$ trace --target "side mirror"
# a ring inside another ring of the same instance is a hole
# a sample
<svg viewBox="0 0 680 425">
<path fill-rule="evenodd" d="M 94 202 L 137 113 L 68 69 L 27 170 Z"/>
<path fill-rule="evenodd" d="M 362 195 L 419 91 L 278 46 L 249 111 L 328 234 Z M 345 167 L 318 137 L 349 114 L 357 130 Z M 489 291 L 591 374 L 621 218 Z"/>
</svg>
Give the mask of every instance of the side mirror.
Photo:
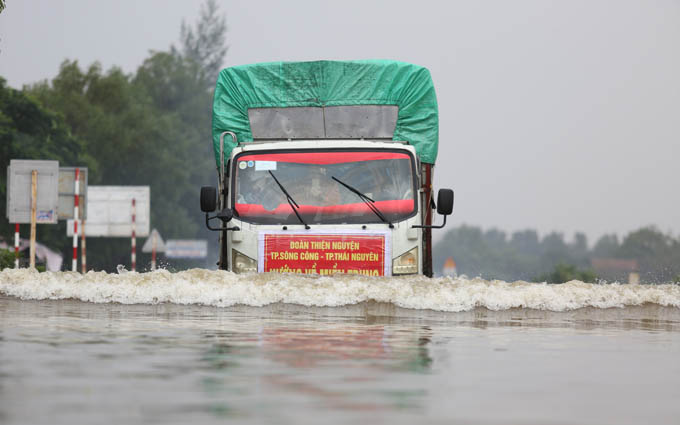
<svg viewBox="0 0 680 425">
<path fill-rule="evenodd" d="M 200 202 L 201 210 L 206 213 L 213 212 L 216 210 L 217 194 L 216 188 L 211 186 L 205 186 L 201 188 L 200 197 Z"/>
<path fill-rule="evenodd" d="M 230 208 L 226 208 L 222 210 L 215 216 L 218 218 L 224 223 L 228 222 L 229 221 L 233 218 L 233 212 Z"/>
<path fill-rule="evenodd" d="M 437 204 L 437 212 L 438 214 L 446 216 L 451 214 L 453 210 L 454 200 L 454 194 L 453 190 L 449 189 L 440 189 L 438 193 Z"/>
</svg>

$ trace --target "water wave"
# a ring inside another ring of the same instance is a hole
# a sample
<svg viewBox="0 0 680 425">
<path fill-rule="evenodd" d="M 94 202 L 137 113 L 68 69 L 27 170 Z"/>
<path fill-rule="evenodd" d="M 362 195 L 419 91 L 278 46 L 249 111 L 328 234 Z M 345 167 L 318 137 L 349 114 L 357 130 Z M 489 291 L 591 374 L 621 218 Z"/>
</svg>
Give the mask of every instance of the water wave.
<svg viewBox="0 0 680 425">
<path fill-rule="evenodd" d="M 574 281 L 559 285 L 550 285 L 542 283 L 489 281 L 483 279 L 407 277 L 377 278 L 350 276 L 321 277 L 279 274 L 236 275 L 230 272 L 195 269 L 173 273 L 163 270 L 146 273 L 125 272 L 117 274 L 91 271 L 84 275 L 71 272 L 38 272 L 26 269 L 0 271 L 0 294 L 28 300 L 47 300 L 72 299 L 96 303 L 147 304 L 167 303 L 204 305 L 226 307 L 237 305 L 262 306 L 274 303 L 285 303 L 309 306 L 341 306 L 370 301 L 389 303 L 405 308 L 455 312 L 466 311 L 480 307 L 495 310 L 518 308 L 557 311 L 573 310 L 586 307 L 607 308 L 643 305 L 648 303 L 680 308 L 680 285 L 669 284 L 661 285 L 597 284 Z"/>
</svg>

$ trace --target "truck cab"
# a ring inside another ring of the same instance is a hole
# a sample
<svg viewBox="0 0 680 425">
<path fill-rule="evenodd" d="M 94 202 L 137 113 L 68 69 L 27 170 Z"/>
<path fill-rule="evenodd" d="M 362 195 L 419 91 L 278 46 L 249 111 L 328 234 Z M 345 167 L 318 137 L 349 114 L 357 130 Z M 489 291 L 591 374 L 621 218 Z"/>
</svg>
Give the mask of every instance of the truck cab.
<svg viewBox="0 0 680 425">
<path fill-rule="evenodd" d="M 247 140 L 239 141 L 238 126 L 243 124 L 234 119 L 224 125 L 213 117 L 213 128 L 218 121 L 219 138 L 215 146 L 218 163 L 218 186 L 201 188 L 201 208 L 206 214 L 206 225 L 219 233 L 219 268 L 236 272 L 289 272 L 305 274 L 333 275 L 338 273 L 371 276 L 387 276 L 417 274 L 432 276 L 431 229 L 441 227 L 432 225 L 432 209 L 434 205 L 444 217 L 452 212 L 453 192 L 447 189 L 440 190 L 437 205 L 432 200 L 432 164 L 423 162 L 418 147 L 412 141 L 395 138 L 400 112 L 400 103 L 383 105 L 343 102 L 337 104 L 287 105 L 280 101 L 262 106 L 260 102 L 243 109 L 243 101 L 234 102 L 247 116 Z M 244 93 L 229 83 L 230 93 L 222 93 L 219 81 L 215 96 L 215 111 Z M 319 68 L 311 67 L 304 79 L 296 78 L 297 91 L 313 80 Z M 268 84 L 275 77 L 277 87 L 288 78 L 279 72 L 266 73 Z M 272 64 L 263 64 L 270 72 Z"/>
</svg>

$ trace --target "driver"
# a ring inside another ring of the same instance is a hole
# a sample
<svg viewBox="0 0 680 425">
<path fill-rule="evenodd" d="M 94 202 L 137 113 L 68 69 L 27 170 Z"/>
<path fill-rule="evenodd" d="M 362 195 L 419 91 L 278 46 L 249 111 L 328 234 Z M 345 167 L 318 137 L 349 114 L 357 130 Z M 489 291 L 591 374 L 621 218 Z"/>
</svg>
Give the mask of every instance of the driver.
<svg viewBox="0 0 680 425">
<path fill-rule="evenodd" d="M 385 170 L 373 170 L 373 181 L 374 189 L 372 199 L 376 201 L 397 200 L 402 199 L 402 195 L 398 191 L 394 181 L 390 179 Z"/>
<path fill-rule="evenodd" d="M 304 199 L 311 201 L 309 202 L 302 201 L 314 205 L 321 205 L 325 206 L 330 205 L 338 205 L 341 201 L 341 197 L 337 182 L 330 179 L 326 174 L 326 169 L 319 166 L 315 166 L 310 168 L 306 178 L 309 186 L 305 194 Z"/>
</svg>

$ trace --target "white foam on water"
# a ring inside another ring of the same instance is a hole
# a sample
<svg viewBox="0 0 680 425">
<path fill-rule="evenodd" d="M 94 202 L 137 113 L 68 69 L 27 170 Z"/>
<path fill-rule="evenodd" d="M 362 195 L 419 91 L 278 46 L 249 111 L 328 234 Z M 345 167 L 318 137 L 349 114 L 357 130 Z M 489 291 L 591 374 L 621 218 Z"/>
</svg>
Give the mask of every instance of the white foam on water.
<svg viewBox="0 0 680 425">
<path fill-rule="evenodd" d="M 238 275 L 230 272 L 195 269 L 173 273 L 163 270 L 146 273 L 128 273 L 112 274 L 91 271 L 84 275 L 72 272 L 43 272 L 26 269 L 6 269 L 0 272 L 0 294 L 28 300 L 71 299 L 97 303 L 150 304 L 164 303 L 191 304 L 225 307 L 236 305 L 262 306 L 274 303 L 285 303 L 309 306 L 339 306 L 371 301 L 390 303 L 400 307 L 453 312 L 466 311 L 479 307 L 495 310 L 522 308 L 556 311 L 564 311 L 587 307 L 605 308 L 641 305 L 647 303 L 680 308 L 680 285 L 669 284 L 659 285 L 593 284 L 575 281 L 559 285 L 550 285 L 543 283 L 488 281 L 483 279 L 407 277 L 377 278 L 350 276 L 321 277 L 286 274 L 262 274 Z"/>
</svg>

